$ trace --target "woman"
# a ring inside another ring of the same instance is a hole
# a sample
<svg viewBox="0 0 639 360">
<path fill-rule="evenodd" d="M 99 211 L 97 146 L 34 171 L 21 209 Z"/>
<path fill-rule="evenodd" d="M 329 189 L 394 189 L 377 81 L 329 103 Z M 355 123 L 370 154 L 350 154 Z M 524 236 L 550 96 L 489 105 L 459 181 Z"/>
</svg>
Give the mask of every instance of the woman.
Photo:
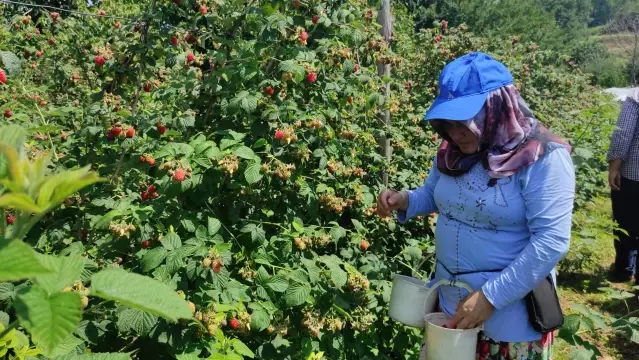
<svg viewBox="0 0 639 360">
<path fill-rule="evenodd" d="M 439 289 L 439 307 L 453 319 L 451 325 L 463 329 L 484 326 L 478 345 L 477 359 L 488 360 L 552 359 L 553 333 L 538 333 L 531 325 L 523 298 L 552 272 L 567 251 L 569 244 L 575 184 L 575 177 L 568 144 L 547 131 L 536 119 L 513 85 L 512 76 L 503 64 L 482 53 L 470 53 L 447 65 L 440 74 L 439 85 L 440 94 L 424 117 L 444 140 L 440 146 L 432 169 L 424 185 L 418 189 L 398 192 L 386 189 L 378 196 L 378 215 L 385 217 L 397 210 L 400 223 L 417 216 L 439 212 L 435 236 L 437 263 L 434 281 L 451 278 L 469 284 L 475 291 L 469 294 L 457 287 L 444 287 Z"/>
</svg>

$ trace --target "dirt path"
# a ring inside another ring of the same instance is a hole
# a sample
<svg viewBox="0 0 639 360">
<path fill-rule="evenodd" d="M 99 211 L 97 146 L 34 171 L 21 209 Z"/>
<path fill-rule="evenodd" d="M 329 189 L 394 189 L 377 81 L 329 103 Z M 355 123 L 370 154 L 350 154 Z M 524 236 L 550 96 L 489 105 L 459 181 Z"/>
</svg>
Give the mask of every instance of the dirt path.
<svg viewBox="0 0 639 360">
<path fill-rule="evenodd" d="M 639 309 L 639 301 L 636 296 L 626 302 L 619 300 L 611 299 L 609 295 L 600 289 L 605 287 L 632 292 L 632 283 L 616 283 L 609 281 L 609 275 L 614 256 L 612 229 L 609 222 L 610 216 L 610 204 L 608 199 L 600 199 L 587 208 L 575 213 L 571 250 L 560 267 L 560 272 L 558 280 L 559 287 L 559 294 L 565 314 L 574 313 L 573 304 L 580 304 L 609 316 L 619 317 L 628 313 L 630 309 Z M 630 341 L 625 335 L 608 331 L 602 331 L 593 336 L 584 336 L 597 345 L 604 355 L 601 359 L 639 360 L 639 345 Z M 560 340 L 557 346 L 557 355 L 554 360 L 569 360 L 571 348 L 566 342 Z"/>
</svg>

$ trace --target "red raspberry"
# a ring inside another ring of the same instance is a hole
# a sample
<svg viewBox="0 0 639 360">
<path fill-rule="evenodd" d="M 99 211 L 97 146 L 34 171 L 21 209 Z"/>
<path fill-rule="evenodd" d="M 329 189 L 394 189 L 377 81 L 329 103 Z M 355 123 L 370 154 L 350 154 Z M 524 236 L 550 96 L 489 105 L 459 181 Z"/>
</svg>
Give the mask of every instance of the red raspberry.
<svg viewBox="0 0 639 360">
<path fill-rule="evenodd" d="M 306 41 L 308 38 L 308 33 L 305 31 L 300 34 L 300 38 L 302 41 Z"/>
<path fill-rule="evenodd" d="M 312 22 L 315 24 L 317 24 L 319 20 L 319 16 L 316 15 L 312 17 Z"/>
<path fill-rule="evenodd" d="M 316 81 L 317 77 L 315 73 L 309 73 L 306 78 L 309 83 L 314 83 Z"/>
<path fill-rule="evenodd" d="M 208 12 L 208 8 L 204 5 L 200 5 L 199 10 L 202 15 L 204 15 Z"/>
<path fill-rule="evenodd" d="M 126 132 L 126 136 L 130 138 L 133 138 L 131 137 L 135 136 L 136 131 L 135 130 L 133 127 L 129 127 Z"/>
<path fill-rule="evenodd" d="M 5 71 L 4 69 L 0 69 L 0 84 L 6 84 L 7 80 L 7 76 Z"/>
<path fill-rule="evenodd" d="M 52 45 L 56 44 L 54 43 L 56 42 L 54 37 L 52 35 L 49 40 L 49 44 Z"/>
<path fill-rule="evenodd" d="M 350 95 L 347 99 L 348 103 L 351 104 L 353 103 L 353 97 L 351 96 Z"/>
<path fill-rule="evenodd" d="M 186 56 L 187 63 L 190 63 L 194 61 L 195 57 L 195 55 L 193 53 L 189 52 Z"/>
<path fill-rule="evenodd" d="M 150 244 L 149 240 L 145 240 L 141 242 L 141 246 L 144 248 L 148 248 L 150 245 Z"/>
<path fill-rule="evenodd" d="M 174 35 L 171 39 L 171 44 L 174 46 L 178 46 L 179 42 L 178 38 L 175 36 Z"/>
<path fill-rule="evenodd" d="M 152 84 L 150 82 L 146 82 L 144 86 L 144 91 L 148 93 L 149 92 L 151 92 L 152 88 Z"/>
<path fill-rule="evenodd" d="M 271 87 L 267 87 L 266 90 L 267 94 L 272 96 L 275 92 L 275 90 Z"/>
<path fill-rule="evenodd" d="M 148 200 L 149 198 L 149 193 L 147 192 L 142 192 L 141 195 L 141 200 L 144 201 Z"/>
<path fill-rule="evenodd" d="M 280 140 L 284 137 L 284 131 L 280 129 L 278 129 L 275 133 L 275 139 Z"/>
<path fill-rule="evenodd" d="M 232 318 L 229 323 L 230 327 L 234 329 L 238 329 L 240 326 L 239 320 L 236 318 Z"/>
<path fill-rule="evenodd" d="M 15 219 L 14 215 L 7 215 L 6 218 L 6 220 L 9 225 L 13 225 L 15 223 Z"/>
<path fill-rule="evenodd" d="M 158 126 L 158 131 L 160 135 L 164 134 L 166 132 L 167 128 L 167 127 L 163 125 L 159 125 L 161 126 Z"/>
<path fill-rule="evenodd" d="M 363 252 L 364 251 L 368 249 L 370 245 L 366 240 L 362 240 L 360 244 L 360 248 Z"/>
<path fill-rule="evenodd" d="M 152 167 L 155 165 L 155 159 L 150 157 L 146 159 L 147 163 Z"/>
<path fill-rule="evenodd" d="M 99 67 L 103 66 L 105 64 L 105 60 L 103 56 L 97 55 L 94 60 L 96 65 Z"/>
<path fill-rule="evenodd" d="M 156 191 L 156 187 L 153 185 L 152 185 L 148 187 L 147 191 L 150 193 L 154 193 Z"/>
<path fill-rule="evenodd" d="M 185 177 L 186 174 L 184 169 L 176 169 L 173 175 L 173 179 L 177 182 L 181 182 L 184 181 Z"/>
<path fill-rule="evenodd" d="M 140 156 L 139 160 L 142 164 L 143 163 L 147 162 L 147 160 L 145 156 Z"/>
<path fill-rule="evenodd" d="M 13 111 L 10 109 L 6 109 L 4 113 L 4 117 L 7 118 L 11 118 L 13 115 Z"/>
<path fill-rule="evenodd" d="M 354 72 L 358 72 L 359 70 L 359 65 L 357 64 L 355 64 L 353 70 Z"/>
</svg>

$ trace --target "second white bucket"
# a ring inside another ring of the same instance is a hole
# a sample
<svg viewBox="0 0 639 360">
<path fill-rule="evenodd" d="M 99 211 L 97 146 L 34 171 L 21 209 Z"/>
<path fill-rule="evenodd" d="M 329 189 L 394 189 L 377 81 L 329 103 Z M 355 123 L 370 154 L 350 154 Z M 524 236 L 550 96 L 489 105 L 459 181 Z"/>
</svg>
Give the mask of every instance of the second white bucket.
<svg viewBox="0 0 639 360">
<path fill-rule="evenodd" d="M 451 318 L 443 313 L 433 313 L 425 315 L 425 345 L 420 356 L 420 360 L 475 360 L 478 338 L 478 334 L 482 329 L 482 327 L 461 330 L 441 327 L 449 322 Z"/>
</svg>

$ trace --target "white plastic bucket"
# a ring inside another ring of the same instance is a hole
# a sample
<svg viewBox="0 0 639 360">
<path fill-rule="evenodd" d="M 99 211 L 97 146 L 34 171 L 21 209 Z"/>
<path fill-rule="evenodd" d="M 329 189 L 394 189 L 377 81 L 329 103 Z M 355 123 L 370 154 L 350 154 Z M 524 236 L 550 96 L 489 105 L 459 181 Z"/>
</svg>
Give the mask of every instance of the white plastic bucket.
<svg viewBox="0 0 639 360">
<path fill-rule="evenodd" d="M 453 329 L 441 327 L 442 325 L 450 323 L 451 318 L 444 313 L 431 313 L 424 316 L 425 323 L 424 346 L 421 351 L 420 360 L 475 360 L 476 350 L 478 337 L 478 333 L 482 330 L 483 326 L 472 329 Z"/>
<path fill-rule="evenodd" d="M 393 279 L 390 304 L 389 309 L 389 317 L 408 326 L 419 328 L 424 328 L 424 309 L 422 305 L 426 300 L 430 292 L 426 282 L 416 278 L 402 275 L 395 274 Z"/>
<path fill-rule="evenodd" d="M 393 319 L 406 325 L 417 328 L 425 328 L 424 315 L 435 312 L 435 307 L 438 299 L 437 290 L 440 286 L 449 285 L 462 287 L 470 292 L 473 291 L 471 287 L 464 283 L 458 282 L 452 283 L 448 280 L 441 280 L 429 287 L 427 283 L 419 279 L 402 275 L 394 274 L 389 311 L 389 316 Z"/>
</svg>

